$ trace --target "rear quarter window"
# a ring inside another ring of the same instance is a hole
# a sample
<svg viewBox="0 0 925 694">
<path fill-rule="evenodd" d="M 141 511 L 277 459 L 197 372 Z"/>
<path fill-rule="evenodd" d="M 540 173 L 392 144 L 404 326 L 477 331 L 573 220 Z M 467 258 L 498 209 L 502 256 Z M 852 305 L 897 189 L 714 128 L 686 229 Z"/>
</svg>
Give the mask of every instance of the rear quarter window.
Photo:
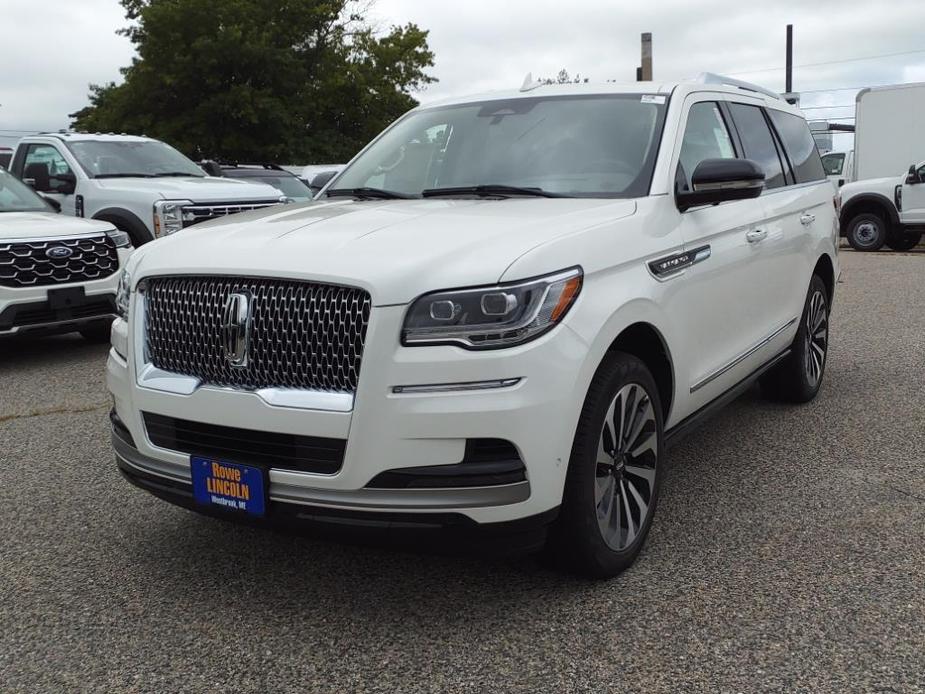
<svg viewBox="0 0 925 694">
<path fill-rule="evenodd" d="M 782 141 L 787 154 L 790 160 L 797 183 L 802 183 L 823 180 L 826 176 L 824 168 L 813 137 L 805 120 L 797 115 L 773 109 L 768 109 L 768 113 Z"/>
</svg>

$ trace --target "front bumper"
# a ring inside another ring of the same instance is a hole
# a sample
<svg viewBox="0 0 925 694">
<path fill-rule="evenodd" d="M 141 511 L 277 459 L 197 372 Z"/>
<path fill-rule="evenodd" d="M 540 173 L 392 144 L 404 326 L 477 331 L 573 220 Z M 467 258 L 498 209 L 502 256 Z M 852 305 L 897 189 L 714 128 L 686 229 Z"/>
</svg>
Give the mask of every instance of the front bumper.
<svg viewBox="0 0 925 694">
<path fill-rule="evenodd" d="M 13 287 L 0 286 L 0 335 L 64 333 L 78 330 L 88 324 L 115 317 L 115 296 L 120 274 L 118 270 L 107 277 L 96 280 L 32 287 Z M 123 267 L 132 249 L 119 248 L 119 268 Z"/>
<path fill-rule="evenodd" d="M 153 445 L 144 417 L 154 415 L 205 424 L 286 435 L 334 438 L 345 442 L 343 462 L 333 475 L 308 472 L 269 465 L 269 503 L 358 514 L 406 514 L 422 518 L 450 514 L 484 526 L 554 513 L 560 504 L 575 428 L 587 385 L 578 377 L 587 355 L 587 345 L 565 324 L 530 343 L 509 349 L 473 353 L 457 347 L 401 347 L 398 342 L 404 306 L 376 307 L 370 317 L 359 385 L 350 410 L 282 406 L 261 393 L 202 386 L 187 392 L 169 392 L 147 377 L 146 365 L 134 363 L 142 337 L 139 327 L 117 320 L 112 332 L 115 347 L 110 353 L 107 379 L 117 414 L 133 444 L 132 451 L 115 443 L 122 470 L 133 475 L 148 475 L 176 489 L 189 489 L 190 453 Z M 497 439 L 512 443 L 525 469 L 523 481 L 479 487 L 388 489 L 372 482 L 384 473 L 402 469 L 460 465 L 469 439 Z M 514 385 L 493 390 L 450 392 L 395 392 L 397 386 L 478 382 L 519 378 Z"/>
</svg>

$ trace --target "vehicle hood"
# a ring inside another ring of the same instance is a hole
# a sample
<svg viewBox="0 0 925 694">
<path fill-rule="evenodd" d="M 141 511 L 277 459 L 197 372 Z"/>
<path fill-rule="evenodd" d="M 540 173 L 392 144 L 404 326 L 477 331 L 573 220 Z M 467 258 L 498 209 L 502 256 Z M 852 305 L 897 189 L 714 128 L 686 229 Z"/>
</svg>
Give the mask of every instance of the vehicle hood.
<svg viewBox="0 0 925 694">
<path fill-rule="evenodd" d="M 68 216 L 51 212 L 2 212 L 0 216 L 0 243 L 5 239 L 21 239 L 44 238 L 102 232 L 114 229 L 112 223 L 96 220 L 91 220 Z"/>
<path fill-rule="evenodd" d="M 855 195 L 863 193 L 880 193 L 886 195 L 889 199 L 893 199 L 893 193 L 896 185 L 902 182 L 903 176 L 888 177 L 871 179 L 866 179 L 845 184 L 839 190 L 843 201 Z"/>
<path fill-rule="evenodd" d="M 185 177 L 96 179 L 94 183 L 105 190 L 111 191 L 150 192 L 152 198 L 190 200 L 194 202 L 240 202 L 278 200 L 282 194 L 275 188 L 263 183 L 207 176 L 203 177 Z"/>
<path fill-rule="evenodd" d="M 136 255 L 138 265 L 134 277 L 168 274 L 221 274 L 284 277 L 358 286 L 368 289 L 375 305 L 406 303 L 423 293 L 439 289 L 486 284 L 518 278 L 504 276 L 508 267 L 524 254 L 559 237 L 632 215 L 637 207 L 634 200 L 508 198 L 499 200 L 444 200 L 336 201 L 284 206 L 236 215 L 199 225 L 146 245 Z M 578 257 L 562 257 L 559 266 L 547 268 L 550 272 L 578 264 Z"/>
</svg>

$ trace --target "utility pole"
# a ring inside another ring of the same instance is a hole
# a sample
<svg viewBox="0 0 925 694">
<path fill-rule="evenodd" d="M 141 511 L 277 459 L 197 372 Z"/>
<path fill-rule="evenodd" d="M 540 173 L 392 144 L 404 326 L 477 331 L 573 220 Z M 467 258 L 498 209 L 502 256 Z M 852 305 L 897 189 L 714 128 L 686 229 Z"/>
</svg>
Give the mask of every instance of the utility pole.
<svg viewBox="0 0 925 694">
<path fill-rule="evenodd" d="M 637 81 L 650 81 L 653 79 L 652 72 L 652 35 L 649 31 L 641 34 L 641 66 L 637 70 Z"/>
<path fill-rule="evenodd" d="M 798 93 L 793 93 L 793 82 L 792 78 L 793 68 L 793 25 L 789 23 L 786 28 L 785 92 L 782 96 L 789 104 L 799 106 L 800 97 Z"/>
</svg>

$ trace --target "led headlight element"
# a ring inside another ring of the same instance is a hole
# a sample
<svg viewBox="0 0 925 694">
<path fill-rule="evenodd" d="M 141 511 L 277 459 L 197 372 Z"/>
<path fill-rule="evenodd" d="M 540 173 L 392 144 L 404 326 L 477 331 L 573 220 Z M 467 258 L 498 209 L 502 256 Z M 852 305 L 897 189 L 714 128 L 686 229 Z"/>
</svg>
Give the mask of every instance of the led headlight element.
<svg viewBox="0 0 925 694">
<path fill-rule="evenodd" d="M 412 304 L 406 316 L 402 334 L 402 343 L 407 346 L 418 345 L 453 344 L 472 349 L 484 349 L 504 347 L 520 344 L 535 338 L 555 326 L 566 314 L 577 298 L 581 288 L 583 275 L 581 269 L 576 267 L 542 277 L 514 283 L 466 289 L 441 291 L 422 296 Z"/>
</svg>

